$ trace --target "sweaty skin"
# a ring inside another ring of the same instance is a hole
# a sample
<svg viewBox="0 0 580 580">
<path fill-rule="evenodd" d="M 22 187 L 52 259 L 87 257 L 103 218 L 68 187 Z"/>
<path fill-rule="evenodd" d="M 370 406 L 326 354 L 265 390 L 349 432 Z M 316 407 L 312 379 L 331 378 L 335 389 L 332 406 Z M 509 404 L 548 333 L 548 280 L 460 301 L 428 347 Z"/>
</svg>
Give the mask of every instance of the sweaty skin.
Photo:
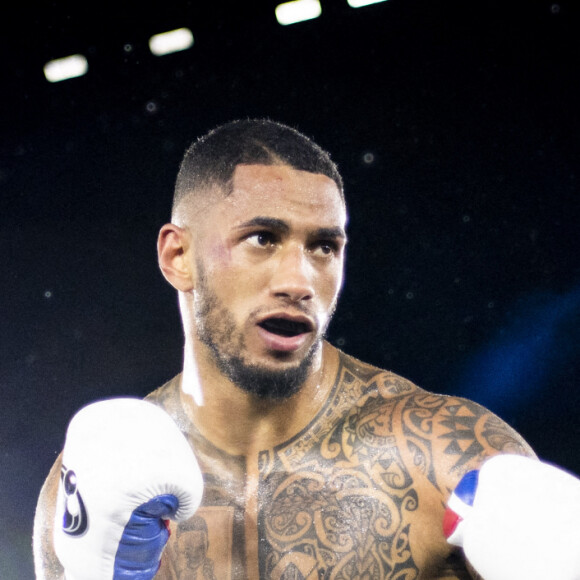
<svg viewBox="0 0 580 580">
<path fill-rule="evenodd" d="M 288 441 L 259 451 L 255 457 L 228 454 L 210 443 L 199 432 L 184 413 L 179 376 L 150 395 L 149 399 L 166 409 L 185 433 L 197 454 L 206 484 L 202 506 L 193 519 L 203 520 L 206 532 L 203 561 L 217 578 L 310 579 L 326 578 L 434 579 L 469 578 L 465 563 L 444 539 L 441 526 L 445 501 L 463 474 L 498 452 L 534 455 L 522 438 L 494 415 L 474 403 L 463 399 L 431 394 L 395 374 L 373 368 L 325 344 L 325 350 L 336 371 L 330 395 L 307 427 Z M 199 540 L 199 532 L 180 531 L 190 526 L 188 522 L 173 528 L 157 579 L 191 579 L 188 570 L 199 554 L 192 555 L 182 547 L 191 536 L 192 553 Z M 254 489 L 257 501 L 249 501 L 247 487 Z M 248 541 L 257 543 L 257 550 L 247 551 Z M 247 533 L 256 525 L 257 537 Z M 200 572 L 194 578 L 212 578 Z"/>
<path fill-rule="evenodd" d="M 183 372 L 147 398 L 166 409 L 189 440 L 201 466 L 205 484 L 202 505 L 194 517 L 173 529 L 156 578 L 163 579 L 383 579 L 453 579 L 470 577 L 464 558 L 445 541 L 441 527 L 446 500 L 464 473 L 479 466 L 485 458 L 498 453 L 534 454 L 520 436 L 494 415 L 471 401 L 429 393 L 400 377 L 351 358 L 322 340 L 342 286 L 347 208 L 332 179 L 281 165 L 238 165 L 235 171 L 231 191 L 209 190 L 201 198 L 187 197 L 174 211 L 173 222 L 161 228 L 158 245 L 160 267 L 167 280 L 178 290 L 185 340 Z M 52 529 L 60 463 L 58 459 L 41 493 L 35 521 L 34 546 L 38 579 L 63 578 L 52 547 Z"/>
</svg>

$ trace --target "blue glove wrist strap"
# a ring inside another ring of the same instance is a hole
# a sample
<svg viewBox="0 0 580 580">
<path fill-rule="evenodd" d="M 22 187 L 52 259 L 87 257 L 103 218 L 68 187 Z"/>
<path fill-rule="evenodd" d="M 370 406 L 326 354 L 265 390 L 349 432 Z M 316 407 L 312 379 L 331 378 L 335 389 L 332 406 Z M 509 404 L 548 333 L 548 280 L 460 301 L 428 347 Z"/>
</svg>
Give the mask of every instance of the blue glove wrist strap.
<svg viewBox="0 0 580 580">
<path fill-rule="evenodd" d="M 134 510 L 123 532 L 115 558 L 114 573 L 113 580 L 151 580 L 157 572 L 159 567 L 161 554 L 169 537 L 169 532 L 163 520 L 174 515 L 178 508 L 178 499 L 173 495 L 159 495 Z"/>
</svg>

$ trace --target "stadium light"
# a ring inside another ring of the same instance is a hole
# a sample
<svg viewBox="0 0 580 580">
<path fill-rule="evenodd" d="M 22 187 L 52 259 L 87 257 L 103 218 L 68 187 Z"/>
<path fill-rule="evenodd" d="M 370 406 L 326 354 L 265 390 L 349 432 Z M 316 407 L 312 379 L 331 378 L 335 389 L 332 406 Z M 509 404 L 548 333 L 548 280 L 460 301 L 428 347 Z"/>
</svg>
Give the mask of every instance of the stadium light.
<svg viewBox="0 0 580 580">
<path fill-rule="evenodd" d="M 369 5 L 386 1 L 387 0 L 347 0 L 347 3 L 353 8 L 357 8 Z"/>
<path fill-rule="evenodd" d="M 275 13 L 278 23 L 282 25 L 288 25 L 316 18 L 320 16 L 321 12 L 321 5 L 319 0 L 293 0 L 293 1 L 282 3 L 275 8 Z"/>
<path fill-rule="evenodd" d="M 178 29 L 158 34 L 151 37 L 149 41 L 149 47 L 152 53 L 156 56 L 161 56 L 189 49 L 194 43 L 193 33 L 187 28 Z"/>
<path fill-rule="evenodd" d="M 80 54 L 76 54 L 70 56 L 58 59 L 52 60 L 45 64 L 44 69 L 43 68 L 45 77 L 49 82 L 54 83 L 82 76 L 86 74 L 88 70 L 88 63 L 85 57 Z"/>
</svg>

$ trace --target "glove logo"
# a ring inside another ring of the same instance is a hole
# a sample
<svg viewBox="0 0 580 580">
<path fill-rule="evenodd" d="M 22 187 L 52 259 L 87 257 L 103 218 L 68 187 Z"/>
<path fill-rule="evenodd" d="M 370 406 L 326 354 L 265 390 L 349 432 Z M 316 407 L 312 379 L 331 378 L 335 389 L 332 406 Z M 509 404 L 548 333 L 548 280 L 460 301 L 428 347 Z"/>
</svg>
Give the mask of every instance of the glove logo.
<svg viewBox="0 0 580 580">
<path fill-rule="evenodd" d="M 63 521 L 63 532 L 71 536 L 80 536 L 84 534 L 88 527 L 88 517 L 84 503 L 80 494 L 77 488 L 77 481 L 75 471 L 67 469 L 63 464 L 61 471 L 61 481 L 65 496 L 65 505 Z"/>
</svg>

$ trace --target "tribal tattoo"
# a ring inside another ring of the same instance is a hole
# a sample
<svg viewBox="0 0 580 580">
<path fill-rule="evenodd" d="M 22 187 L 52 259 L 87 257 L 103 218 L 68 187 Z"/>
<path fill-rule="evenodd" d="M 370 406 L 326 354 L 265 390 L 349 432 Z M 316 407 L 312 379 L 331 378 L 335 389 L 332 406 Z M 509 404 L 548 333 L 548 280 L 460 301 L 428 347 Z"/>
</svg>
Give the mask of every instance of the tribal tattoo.
<svg viewBox="0 0 580 580">
<path fill-rule="evenodd" d="M 398 579 L 468 577 L 462 560 L 450 558 L 437 569 L 427 570 L 418 553 L 429 549 L 414 541 L 423 522 L 435 518 L 422 503 L 425 495 L 440 497 L 440 505 L 451 484 L 489 455 L 499 451 L 526 454 L 532 453 L 520 437 L 503 422 L 475 403 L 458 398 L 432 394 L 393 374 L 362 363 L 341 353 L 339 372 L 328 400 L 308 427 L 285 444 L 259 453 L 258 524 L 260 579 Z M 203 503 L 193 523 L 181 524 L 170 551 L 182 569 L 167 578 L 246 578 L 244 512 L 245 464 L 243 458 L 230 457 L 209 445 L 190 424 L 187 429 L 205 475 L 206 485 Z M 181 538 L 188 539 L 198 549 L 177 548 Z M 179 422 L 187 420 L 174 405 L 170 412 Z M 171 408 L 169 400 L 157 402 Z M 197 576 L 190 576 L 197 565 Z"/>
</svg>

